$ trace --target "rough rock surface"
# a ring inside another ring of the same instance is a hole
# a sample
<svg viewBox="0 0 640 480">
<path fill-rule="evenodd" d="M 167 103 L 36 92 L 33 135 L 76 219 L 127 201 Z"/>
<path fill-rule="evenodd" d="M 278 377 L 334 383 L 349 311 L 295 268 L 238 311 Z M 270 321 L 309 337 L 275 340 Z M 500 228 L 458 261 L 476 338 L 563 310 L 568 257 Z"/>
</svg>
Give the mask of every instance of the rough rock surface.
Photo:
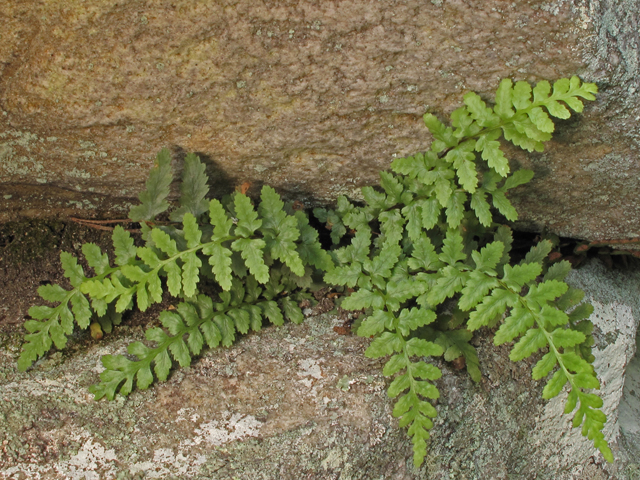
<svg viewBox="0 0 640 480">
<path fill-rule="evenodd" d="M 538 177 L 515 198 L 525 228 L 539 229 L 545 226 L 562 235 L 592 239 L 640 237 L 637 146 L 638 88 L 638 6 L 634 0 L 522 0 L 495 3 L 482 0 L 382 1 L 272 1 L 196 2 L 189 0 L 142 2 L 137 0 L 45 2 L 26 0 L 1 3 L 0 14 L 3 30 L 0 46 L 0 222 L 23 216 L 121 215 L 139 192 L 155 154 L 165 145 L 173 150 L 178 164 L 186 151 L 196 151 L 206 160 L 215 179 L 214 194 L 219 195 L 246 181 L 272 184 L 281 192 L 310 205 L 332 202 L 339 193 L 357 197 L 357 186 L 377 183 L 377 171 L 387 167 L 393 155 L 411 154 L 427 148 L 431 140 L 419 117 L 427 110 L 444 117 L 459 105 L 466 89 L 489 95 L 502 77 L 535 81 L 579 74 L 586 81 L 598 81 L 602 94 L 577 120 L 564 123 L 545 154 L 526 156 L 514 153 L 514 163 L 533 167 Z"/>
<path fill-rule="evenodd" d="M 608 272 L 596 261 L 571 274 L 571 284 L 584 288 L 595 309 L 593 320 L 597 323 L 596 369 L 603 380 L 602 395 L 609 420 L 606 431 L 617 461 L 608 466 L 587 440 L 571 428 L 560 401 L 542 402 L 540 385 L 530 379 L 531 361 L 514 364 L 508 359 L 508 347 L 494 348 L 486 335 L 476 339 L 484 378 L 477 386 L 466 375 L 441 364 L 444 374 L 437 387 L 443 392 L 428 454 L 419 472 L 412 467 L 410 442 L 393 417 L 380 362 L 366 359 L 362 354 L 369 340 L 336 334 L 332 328 L 337 319 L 328 314 L 309 318 L 302 324 L 267 329 L 244 338 L 232 348 L 208 352 L 189 369 L 176 371 L 166 383 L 112 402 L 95 402 L 85 388 L 97 379 L 99 354 L 125 351 L 126 344 L 143 336 L 140 327 L 119 327 L 118 334 L 95 346 L 84 337 L 77 338 L 70 350 L 50 355 L 27 374 L 15 372 L 20 337 L 5 335 L 0 346 L 0 479 L 194 478 L 201 479 L 453 479 L 632 479 L 640 469 L 633 430 L 640 420 L 640 411 L 628 412 L 619 404 L 639 404 L 638 390 L 622 389 L 634 352 L 640 309 L 637 292 L 640 287 L 640 273 Z"/>
</svg>

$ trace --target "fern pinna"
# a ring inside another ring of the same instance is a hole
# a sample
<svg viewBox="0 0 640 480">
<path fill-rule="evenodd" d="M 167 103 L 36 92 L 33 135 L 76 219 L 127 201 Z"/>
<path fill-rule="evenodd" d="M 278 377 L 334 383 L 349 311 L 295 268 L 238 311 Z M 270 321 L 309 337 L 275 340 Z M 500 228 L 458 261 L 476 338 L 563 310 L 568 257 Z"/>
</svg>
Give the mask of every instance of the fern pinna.
<svg viewBox="0 0 640 480">
<path fill-rule="evenodd" d="M 132 391 L 134 381 L 141 390 L 152 384 L 151 364 L 158 380 L 165 380 L 172 366 L 171 355 L 182 367 L 190 365 L 192 355 L 199 355 L 205 342 L 209 347 L 231 346 L 237 334 L 260 329 L 264 318 L 279 326 L 286 318 L 299 324 L 304 318 L 297 303 L 307 296 L 314 268 L 325 270 L 331 267 L 331 258 L 319 245 L 317 232 L 309 224 L 307 216 L 285 204 L 271 187 L 263 187 L 257 210 L 246 195 L 238 192 L 222 201 L 204 199 L 208 191 L 205 167 L 194 154 L 187 155 L 182 176 L 180 207 L 171 213 L 170 220 L 181 223 L 150 226 L 157 216 L 170 208 L 166 199 L 172 179 L 169 150 L 161 151 L 140 198 L 142 204 L 131 209 L 130 219 L 141 222 L 145 247 L 135 247 L 133 238 L 121 226 L 114 229 L 115 266 L 111 266 L 108 256 L 93 244 L 85 244 L 82 250 L 88 264 L 94 271 L 94 277 L 87 277 L 76 259 L 66 252 L 61 254 L 63 269 L 73 288 L 68 291 L 57 285 L 40 286 L 39 293 L 47 301 L 60 303 L 56 307 L 40 306 L 31 308 L 29 314 L 36 319 L 24 323 L 28 332 L 18 366 L 23 371 L 54 345 L 62 349 L 73 330 L 74 319 L 80 328 L 86 328 L 92 319 L 100 321 L 109 331 L 113 323 L 119 323 L 119 314 L 136 304 L 141 311 L 162 300 L 163 286 L 161 277 L 165 277 L 166 287 L 171 295 L 186 299 L 172 311 L 165 311 L 159 316 L 164 329 L 154 328 L 146 331 L 146 339 L 157 344 L 154 349 L 136 341 L 128 347 L 129 354 L 138 357 L 137 362 L 121 355 L 103 357 L 104 370 L 99 384 L 91 387 L 97 399 L 106 396 L 112 400 L 116 392 L 126 395 Z M 221 289 L 218 302 L 197 293 L 201 276 L 209 276 Z"/>
<path fill-rule="evenodd" d="M 532 89 L 528 83 L 503 80 L 497 90 L 494 107 L 488 107 L 475 92 L 464 95 L 465 106 L 452 112 L 450 128 L 428 113 L 423 119 L 434 138 L 430 151 L 392 161 L 390 172 L 381 172 L 381 188 L 363 187 L 364 206 L 356 206 L 342 196 L 335 210 L 316 209 L 315 215 L 330 228 L 335 249 L 328 253 L 318 243 L 318 235 L 305 214 L 285 204 L 271 187 L 263 187 L 257 210 L 247 196 L 239 192 L 219 200 L 209 200 L 205 167 L 193 153 L 185 158 L 178 208 L 169 213 L 169 223 L 155 220 L 170 208 L 167 198 L 173 178 L 169 150 L 162 150 L 130 219 L 141 223 L 143 246 L 137 248 L 131 235 L 119 226 L 113 230 L 114 262 L 93 243 L 83 245 L 82 252 L 95 275 L 89 277 L 71 254 L 61 253 L 61 262 L 72 289 L 50 284 L 39 288 L 41 297 L 57 306 L 32 306 L 19 367 L 24 371 L 53 346 L 62 349 L 75 326 L 99 325 L 107 332 L 120 323 L 122 313 L 136 305 L 142 310 L 162 299 L 163 289 L 184 301 L 160 314 L 161 326 L 147 330 L 146 341 L 129 344 L 128 355 L 105 355 L 100 383 L 91 388 L 97 399 L 147 388 L 155 379 L 165 381 L 174 362 L 186 367 L 204 347 L 231 346 L 237 334 L 260 329 L 265 318 L 278 326 L 288 319 L 297 323 L 304 319 L 297 302 L 309 297 L 313 271 L 325 272 L 324 282 L 355 290 L 341 302 L 344 309 L 364 309 L 367 314 L 358 329 L 360 335 L 374 338 L 365 354 L 370 357 L 389 357 L 382 373 L 393 378 L 387 393 L 396 400 L 393 413 L 413 439 L 415 465 L 421 465 L 436 409 L 431 402 L 441 395 L 435 384 L 442 372 L 425 358 L 442 355 L 447 362 L 463 357 L 472 380 L 481 381 L 478 353 L 470 342 L 474 330 L 497 327 L 495 344 L 516 341 L 509 356 L 516 362 L 541 350 L 545 352 L 532 370 L 535 380 L 550 377 L 543 391 L 544 399 L 555 397 L 567 386 L 566 413 L 575 412 L 573 421 L 610 462 L 614 459 L 601 431 L 606 420 L 600 397 L 589 391 L 600 387 L 592 365 L 591 306 L 582 302 L 583 292 L 571 288 L 563 281 L 571 266 L 565 261 L 548 266 L 545 261 L 553 245 L 548 240 L 538 244 L 516 265 L 510 265 L 511 230 L 493 219 L 517 220 L 517 214 L 507 197 L 508 191 L 531 180 L 533 173 L 524 169 L 512 173 L 499 141 L 501 137 L 528 151 L 541 151 L 555 129 L 550 116 L 565 119 L 584 108 L 580 98 L 593 100 L 596 86 L 575 78 L 539 83 Z M 220 287 L 214 298 L 203 295 L 197 287 L 204 276 Z M 341 246 L 350 233 L 349 245 Z"/>
<path fill-rule="evenodd" d="M 517 340 L 509 357 L 515 362 L 542 350 L 547 350 L 532 370 L 534 379 L 546 378 L 556 366 L 542 393 L 545 399 L 556 397 L 567 384 L 569 391 L 565 413 L 575 412 L 573 421 L 610 462 L 614 459 L 601 431 L 605 421 L 601 398 L 587 390 L 600 388 L 591 362 L 592 324 L 587 320 L 593 308 L 585 302 L 576 308 L 584 293 L 570 288 L 563 280 L 571 267 L 566 260 L 546 268 L 545 259 L 552 249 L 552 242 L 544 241 L 534 247 L 518 265 L 510 266 L 511 230 L 495 222 L 492 211 L 513 222 L 518 215 L 506 196 L 509 190 L 532 179 L 533 172 L 522 170 L 512 173 L 498 140 L 502 137 L 527 151 L 541 151 L 555 128 L 550 116 L 567 119 L 571 110 L 582 112 L 581 98 L 593 101 L 597 86 L 573 78 L 556 81 L 553 86 L 543 80 L 532 89 L 528 83 L 503 80 L 497 90 L 494 108 L 488 107 L 476 93 L 466 93 L 463 106 L 451 114 L 452 127 L 445 126 L 434 115 L 426 114 L 423 119 L 434 138 L 430 151 L 391 162 L 391 172 L 381 172 L 381 189 L 362 188 L 366 206 L 357 207 L 340 197 L 336 211 L 316 210 L 317 216 L 331 227 L 336 244 L 348 230 L 354 235 L 349 244 L 333 251 L 336 268 L 324 276 L 327 283 L 357 289 L 341 303 L 344 309 L 365 309 L 366 317 L 358 329 L 358 335 L 375 337 L 365 354 L 370 357 L 388 357 L 383 374 L 395 377 L 388 388 L 389 397 L 397 399 L 393 411 L 414 441 L 414 463 L 420 466 L 426 453 L 426 444 L 436 411 L 431 402 L 440 396 L 434 383 L 441 375 L 439 368 L 424 361 L 425 357 L 444 355 L 447 361 L 463 356 L 469 373 L 476 382 L 481 378 L 476 350 L 469 342 L 475 329 L 500 325 L 494 336 L 496 345 Z"/>
</svg>

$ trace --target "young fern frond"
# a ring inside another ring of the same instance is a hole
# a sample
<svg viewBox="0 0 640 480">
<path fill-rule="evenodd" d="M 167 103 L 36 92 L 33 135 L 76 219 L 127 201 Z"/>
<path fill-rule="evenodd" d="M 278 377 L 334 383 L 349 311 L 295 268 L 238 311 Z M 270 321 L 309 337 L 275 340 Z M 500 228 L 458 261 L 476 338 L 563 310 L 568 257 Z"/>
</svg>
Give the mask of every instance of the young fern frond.
<svg viewBox="0 0 640 480">
<path fill-rule="evenodd" d="M 389 388 L 389 397 L 398 398 L 394 412 L 413 440 L 415 465 L 422 463 L 435 410 L 428 400 L 437 398 L 437 388 L 429 382 L 439 378 L 439 369 L 419 360 L 421 375 L 414 373 L 411 357 L 444 356 L 448 362 L 463 356 L 472 379 L 481 381 L 477 352 L 470 342 L 473 330 L 502 323 L 495 336 L 496 345 L 520 338 L 512 349 L 511 360 L 520 360 L 548 347 L 549 351 L 533 370 L 534 379 L 542 379 L 558 366 L 544 390 L 543 398 L 554 398 L 568 382 L 570 390 L 566 411 L 571 413 L 580 402 L 574 421 L 610 462 L 613 458 L 601 431 L 606 418 L 600 409 L 603 400 L 586 390 L 600 387 L 592 366 L 589 307 L 577 307 L 578 314 L 567 313 L 581 298 L 562 281 L 568 270 L 566 262 L 550 268 L 542 282 L 537 281 L 545 268 L 544 261 L 553 246 L 546 241 L 533 248 L 520 265 L 509 266 L 510 230 L 494 223 L 495 211 L 512 222 L 518 215 L 506 195 L 509 190 L 529 181 L 534 172 L 523 170 L 510 174 L 510 166 L 498 140 L 502 137 L 529 151 L 541 151 L 555 127 L 550 117 L 569 118 L 570 110 L 580 112 L 584 106 L 578 97 L 593 101 L 597 88 L 574 77 L 550 84 L 543 80 L 532 89 L 528 83 L 503 80 L 497 92 L 495 106 L 491 109 L 475 92 L 464 95 L 464 106 L 451 113 L 451 128 L 444 125 L 434 115 L 426 114 L 423 119 L 434 138 L 430 151 L 392 161 L 390 172 L 381 173 L 380 191 L 368 186 L 361 190 L 367 205 L 359 208 L 341 197 L 337 211 L 318 210 L 319 219 L 331 222 L 332 236 L 350 229 L 355 233 L 349 245 L 335 251 L 336 268 L 325 275 L 325 282 L 358 289 L 342 302 L 343 308 L 364 309 L 367 315 L 357 333 L 375 337 L 365 355 L 375 357 L 390 356 L 383 373 L 396 376 Z"/>
</svg>

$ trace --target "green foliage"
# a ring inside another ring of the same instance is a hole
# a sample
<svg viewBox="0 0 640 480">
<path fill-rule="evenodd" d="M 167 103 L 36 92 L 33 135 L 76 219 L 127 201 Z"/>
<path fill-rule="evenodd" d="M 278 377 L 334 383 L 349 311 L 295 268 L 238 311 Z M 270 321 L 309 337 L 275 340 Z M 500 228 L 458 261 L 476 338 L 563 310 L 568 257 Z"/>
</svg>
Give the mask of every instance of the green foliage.
<svg viewBox="0 0 640 480">
<path fill-rule="evenodd" d="M 264 319 L 281 325 L 285 318 L 297 323 L 304 319 L 297 302 L 311 295 L 304 290 L 310 287 L 313 269 L 330 270 L 332 263 L 329 254 L 320 247 L 317 233 L 309 224 L 307 217 L 284 203 L 272 187 L 264 186 L 257 210 L 246 195 L 238 193 L 221 201 L 204 199 L 208 191 L 205 167 L 197 156 L 189 154 L 186 159 L 182 177 L 180 207 L 171 213 L 170 218 L 180 222 L 161 226 L 146 226 L 144 246 L 136 247 L 130 234 L 118 225 L 113 231 L 114 263 L 94 244 L 84 244 L 82 252 L 94 275 L 86 276 L 77 259 L 67 253 L 61 253 L 62 265 L 72 287 L 69 291 L 58 285 L 42 286 L 39 291 L 43 299 L 59 305 L 31 307 L 29 314 L 35 319 L 24 323 L 28 332 L 18 366 L 24 371 L 53 346 L 64 348 L 75 324 L 85 329 L 92 320 L 99 322 L 107 332 L 120 323 L 121 313 L 136 306 L 145 311 L 151 304 L 161 302 L 165 288 L 173 296 L 187 300 L 177 305 L 177 312 L 162 312 L 160 319 L 165 329 L 151 329 L 146 334 L 147 341 L 157 344 L 152 348 L 138 342 L 129 346 L 129 354 L 139 358 L 135 361 L 121 355 L 103 357 L 104 371 L 101 375 L 101 383 L 91 389 L 97 398 L 106 397 L 113 399 L 116 392 L 127 395 L 135 385 L 144 390 L 153 382 L 150 364 L 158 380 L 166 380 L 174 358 L 182 367 L 190 365 L 192 356 L 199 355 L 204 343 L 211 347 L 232 345 L 237 335 L 260 329 Z M 142 204 L 131 209 L 131 216 L 142 222 L 151 221 L 170 207 L 166 200 L 172 179 L 169 151 L 165 149 L 159 153 L 156 167 L 151 171 L 146 190 L 140 196 Z M 198 284 L 208 276 L 219 286 L 219 302 L 213 304 L 211 299 L 199 294 Z"/>
<path fill-rule="evenodd" d="M 84 244 L 82 252 L 94 275 L 86 275 L 75 257 L 63 252 L 60 259 L 71 289 L 51 284 L 39 288 L 39 295 L 53 306 L 32 306 L 19 366 L 24 371 L 53 346 L 63 349 L 76 324 L 83 329 L 96 320 L 107 333 L 121 322 L 121 313 L 136 306 L 142 311 L 162 300 L 165 291 L 182 301 L 159 316 L 161 326 L 145 331 L 146 342 L 132 342 L 125 355 L 105 355 L 100 383 L 90 388 L 96 399 L 148 388 L 155 380 L 165 381 L 174 365 L 187 366 L 207 347 L 231 346 L 239 335 L 261 330 L 265 320 L 276 325 L 304 320 L 298 302 L 308 298 L 314 272 L 323 272 L 325 283 L 354 289 L 342 302 L 342 308 L 366 311 L 357 334 L 373 338 L 365 354 L 372 358 L 387 357 L 382 374 L 392 377 L 387 394 L 396 401 L 392 412 L 412 438 L 415 466 L 422 464 L 436 411 L 433 401 L 440 397 L 436 383 L 443 371 L 428 360 L 430 356 L 465 365 L 474 382 L 483 379 L 477 351 L 471 342 L 476 329 L 496 327 L 494 343 L 514 343 L 509 357 L 515 362 L 539 353 L 532 378 L 546 380 L 543 398 L 553 398 L 567 387 L 566 413 L 574 412 L 573 421 L 610 462 L 613 457 L 603 435 L 602 399 L 590 391 L 600 386 L 593 368 L 591 306 L 581 302 L 584 294 L 563 282 L 571 267 L 566 261 L 549 266 L 546 259 L 553 245 L 545 240 L 533 248 L 518 265 L 511 265 L 511 229 L 497 222 L 517 219 L 517 213 L 508 198 L 509 191 L 531 180 L 533 172 L 522 170 L 513 172 L 500 144 L 501 137 L 526 151 L 541 151 L 556 127 L 551 117 L 565 119 L 584 108 L 581 99 L 593 100 L 596 87 L 575 78 L 539 83 L 533 88 L 526 82 L 501 81 L 493 108 L 471 91 L 464 96 L 464 106 L 452 112 L 450 127 L 431 114 L 424 115 L 424 122 L 434 138 L 429 151 L 393 161 L 390 171 L 380 173 L 380 188 L 363 187 L 364 206 L 357 206 L 340 196 L 335 210 L 317 209 L 313 212 L 327 226 L 336 249 L 324 251 L 306 215 L 284 203 L 272 187 L 263 187 L 258 205 L 241 193 L 209 201 L 205 166 L 194 153 L 185 156 L 178 208 L 169 213 L 170 223 L 155 220 L 169 209 L 168 197 L 173 179 L 170 151 L 163 149 L 129 218 L 141 223 L 143 246 L 137 246 L 130 234 L 119 226 L 113 230 L 114 262 L 94 244 Z M 200 293 L 203 282 L 214 282 L 214 298 Z"/>
<path fill-rule="evenodd" d="M 440 370 L 423 358 L 443 355 L 446 362 L 462 357 L 472 380 L 482 380 L 477 352 L 470 342 L 476 329 L 500 325 L 493 338 L 497 345 L 515 341 L 509 357 L 516 362 L 541 351 L 546 352 L 532 370 L 535 380 L 549 377 L 543 395 L 546 399 L 556 396 L 568 384 L 567 414 L 576 410 L 573 421 L 610 462 L 613 458 L 601 431 L 606 418 L 600 409 L 603 400 L 587 390 L 600 388 L 592 366 L 590 308 L 586 303 L 573 310 L 583 296 L 563 281 L 570 268 L 566 261 L 549 267 L 544 261 L 553 247 L 547 240 L 534 247 L 519 265 L 510 265 L 511 230 L 496 223 L 496 219 L 517 220 L 517 213 L 507 197 L 508 191 L 531 180 L 533 172 L 522 170 L 510 174 L 510 165 L 501 148 L 500 137 L 528 151 L 541 151 L 555 127 L 551 117 L 568 118 L 571 110 L 581 112 L 583 105 L 578 97 L 592 101 L 597 88 L 574 77 L 550 84 L 542 81 L 532 89 L 528 83 L 503 80 L 496 93 L 495 106 L 490 108 L 476 93 L 466 93 L 463 106 L 452 113 L 450 128 L 428 113 L 423 119 L 434 138 L 430 151 L 392 161 L 390 172 L 382 172 L 380 190 L 369 187 L 361 189 L 366 205 L 358 207 L 341 198 L 336 211 L 318 211 L 319 220 L 330 221 L 334 244 L 345 241 L 334 230 L 353 232 L 350 243 L 334 251 L 336 267 L 325 275 L 325 282 L 357 289 L 341 303 L 345 309 L 365 309 L 366 317 L 359 328 L 358 335 L 375 337 L 365 354 L 371 358 L 388 357 L 383 373 L 394 378 L 387 393 L 396 400 L 394 412 L 413 440 L 415 465 L 422 464 L 435 410 L 430 401 L 440 396 L 433 382 L 440 377 Z"/>
</svg>

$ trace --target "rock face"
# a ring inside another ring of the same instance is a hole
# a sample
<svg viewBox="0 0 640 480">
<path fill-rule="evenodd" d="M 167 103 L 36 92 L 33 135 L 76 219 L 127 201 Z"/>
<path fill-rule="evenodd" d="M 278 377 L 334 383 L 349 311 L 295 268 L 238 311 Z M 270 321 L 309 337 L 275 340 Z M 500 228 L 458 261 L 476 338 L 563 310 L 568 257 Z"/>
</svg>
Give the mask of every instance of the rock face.
<svg viewBox="0 0 640 480">
<path fill-rule="evenodd" d="M 112 402 L 95 402 L 85 388 L 97 380 L 99 354 L 124 353 L 126 344 L 143 338 L 140 327 L 120 327 L 106 342 L 91 345 L 87 338 L 76 338 L 69 350 L 49 356 L 28 373 L 15 372 L 20 336 L 5 335 L 0 350 L 0 453 L 0 479 L 43 478 L 96 479 L 100 478 L 263 479 L 478 479 L 632 479 L 640 469 L 637 430 L 640 418 L 638 390 L 624 380 L 638 382 L 638 363 L 633 359 L 640 308 L 637 292 L 640 287 L 640 273 L 609 272 L 598 262 L 572 273 L 569 282 L 585 289 L 594 309 L 597 345 L 594 351 L 608 422 L 605 432 L 617 461 L 609 466 L 562 413 L 563 401 L 542 402 L 541 385 L 531 380 L 531 362 L 511 363 L 507 346 L 495 348 L 484 333 L 476 339 L 484 378 L 476 385 L 464 374 L 440 363 L 444 375 L 437 385 L 442 393 L 425 463 L 418 472 L 413 468 L 410 440 L 391 415 L 391 402 L 386 396 L 387 381 L 381 374 L 382 363 L 362 356 L 369 339 L 335 334 L 332 327 L 338 321 L 329 314 L 308 318 L 300 327 L 291 324 L 247 336 L 231 348 L 207 352 L 189 369 L 176 371 L 167 382 Z"/>
<path fill-rule="evenodd" d="M 431 140 L 420 119 L 425 110 L 444 116 L 461 104 L 463 92 L 471 89 L 485 96 L 494 91 L 502 77 L 535 81 L 579 74 L 586 81 L 597 81 L 602 92 L 596 104 L 588 107 L 583 115 L 563 125 L 545 153 L 528 156 L 514 153 L 514 163 L 534 168 L 538 177 L 515 198 L 525 229 L 549 228 L 559 234 L 593 239 L 640 237 L 636 118 L 638 111 L 637 3 L 632 0 L 520 0 L 495 4 L 483 0 L 381 1 L 276 1 L 194 2 L 190 0 L 47 2 L 3 2 L 0 13 L 4 33 L 0 45 L 0 222 L 24 216 L 121 216 L 140 190 L 156 153 L 165 145 L 174 151 L 178 171 L 185 152 L 194 151 L 209 163 L 214 195 L 221 195 L 242 182 L 269 183 L 290 197 L 311 205 L 332 202 L 339 193 L 357 197 L 357 186 L 377 183 L 377 172 L 387 167 L 394 154 L 402 156 L 426 149 Z"/>
</svg>

